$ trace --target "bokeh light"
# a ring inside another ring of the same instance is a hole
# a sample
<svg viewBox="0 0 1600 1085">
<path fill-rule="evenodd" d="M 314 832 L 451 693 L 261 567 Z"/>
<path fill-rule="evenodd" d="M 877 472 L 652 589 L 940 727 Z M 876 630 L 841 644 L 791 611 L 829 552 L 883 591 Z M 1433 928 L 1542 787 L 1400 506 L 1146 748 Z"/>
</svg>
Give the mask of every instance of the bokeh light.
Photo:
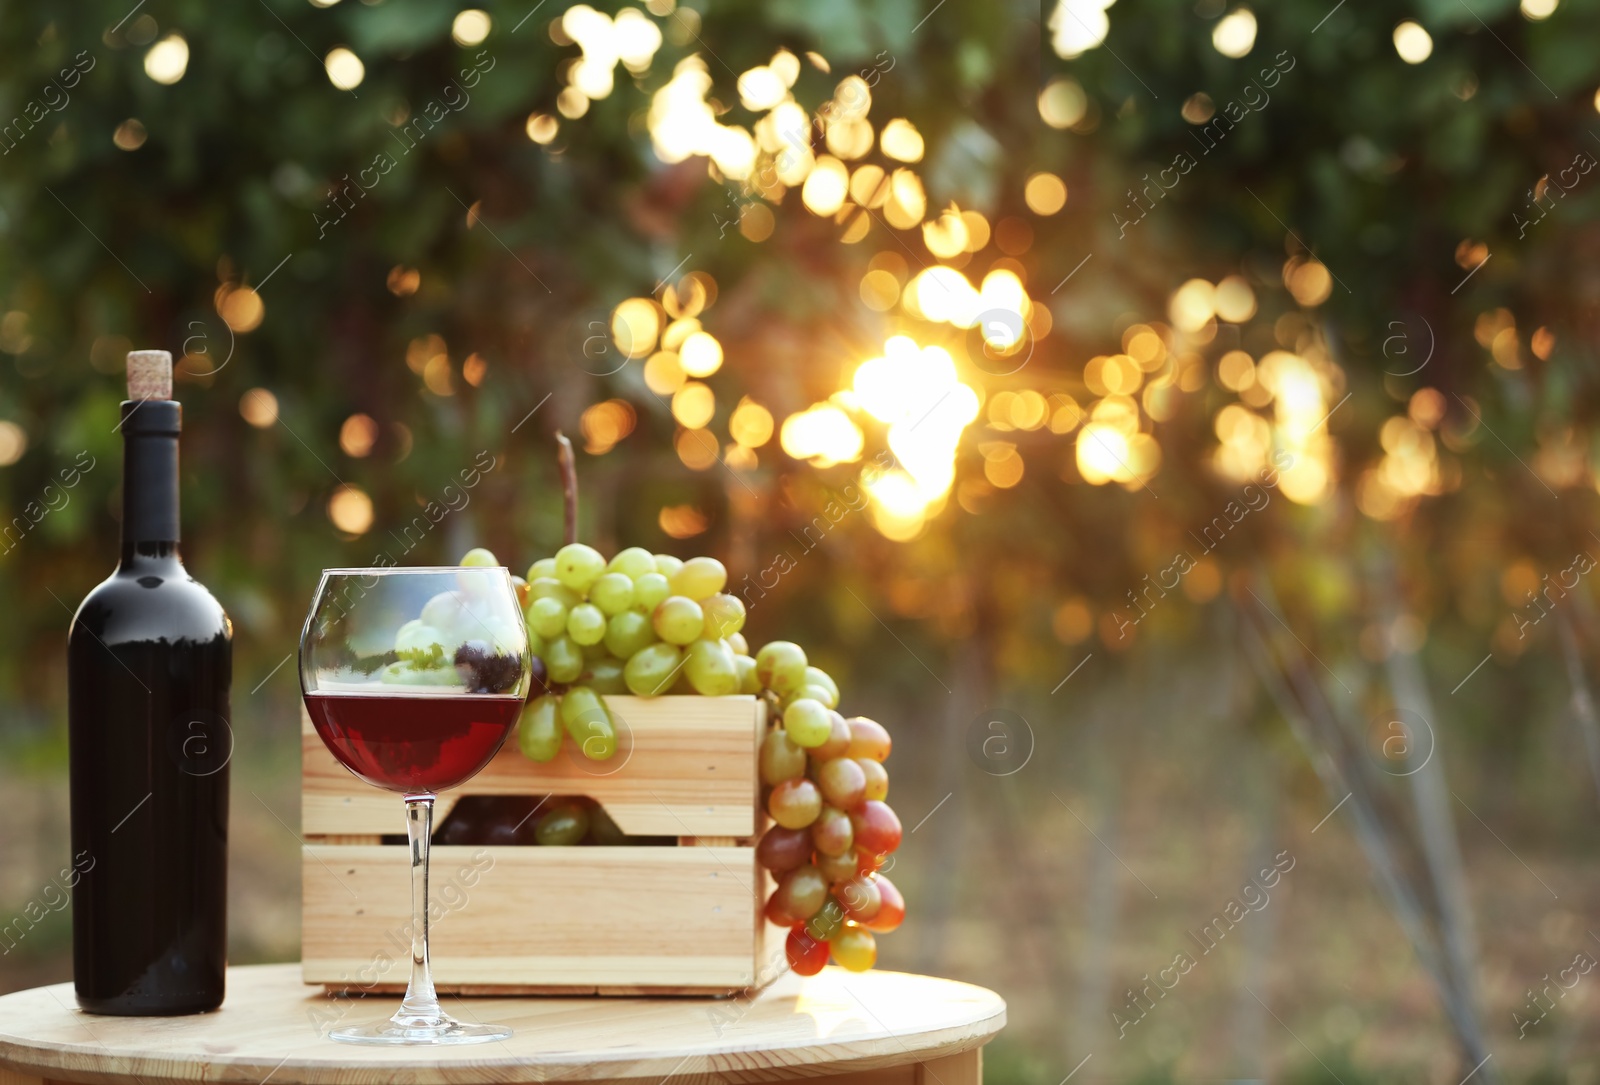
<svg viewBox="0 0 1600 1085">
<path fill-rule="evenodd" d="M 1407 20 L 1397 25 L 1393 32 L 1393 41 L 1395 50 L 1402 60 L 1409 64 L 1420 64 L 1431 55 L 1433 48 L 1432 38 L 1424 28 L 1415 22 Z"/>
<path fill-rule="evenodd" d="M 1213 29 L 1212 42 L 1215 49 L 1224 56 L 1235 59 L 1245 57 L 1254 46 L 1257 33 L 1257 21 L 1252 11 L 1246 7 L 1240 7 L 1222 18 Z"/>
<path fill-rule="evenodd" d="M 264 429 L 272 426 L 278 421 L 279 407 L 277 397 L 269 390 L 257 387 L 246 391 L 241 397 L 239 404 L 240 415 L 251 426 Z"/>
<path fill-rule="evenodd" d="M 147 76 L 157 84 L 172 85 L 181 80 L 186 73 L 190 52 L 187 42 L 181 34 L 173 33 L 152 45 L 145 55 L 143 65 Z"/>
<path fill-rule="evenodd" d="M 487 13 L 479 9 L 464 9 L 453 18 L 451 34 L 456 44 L 463 46 L 477 45 L 486 39 L 491 29 L 491 19 Z"/>
<path fill-rule="evenodd" d="M 340 90 L 351 90 L 363 83 L 365 72 L 364 64 L 356 54 L 347 48 L 341 46 L 331 50 L 324 59 L 325 70 L 329 81 Z"/>
<path fill-rule="evenodd" d="M 364 534 L 371 528 L 374 518 L 373 503 L 366 492 L 355 486 L 341 485 L 332 494 L 327 505 L 327 515 L 335 527 L 346 535 L 357 536 Z"/>
</svg>

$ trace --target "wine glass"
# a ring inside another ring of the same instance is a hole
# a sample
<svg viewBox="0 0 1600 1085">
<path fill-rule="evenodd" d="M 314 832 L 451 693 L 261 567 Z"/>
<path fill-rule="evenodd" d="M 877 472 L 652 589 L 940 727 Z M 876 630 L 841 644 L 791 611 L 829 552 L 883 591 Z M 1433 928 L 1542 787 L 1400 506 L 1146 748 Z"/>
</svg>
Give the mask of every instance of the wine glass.
<svg viewBox="0 0 1600 1085">
<path fill-rule="evenodd" d="M 401 1045 L 466 1044 L 506 1039 L 512 1030 L 500 1026 L 457 1022 L 442 1011 L 430 975 L 428 948 L 428 862 L 435 792 L 459 786 L 480 771 L 495 755 L 514 728 L 530 682 L 530 655 L 526 630 L 510 575 L 505 567 L 331 569 L 323 572 L 302 633 L 299 661 L 303 698 L 318 734 L 335 757 L 359 779 L 404 796 L 412 884 L 412 972 L 401 1008 L 387 1021 L 335 1030 L 331 1038 L 347 1043 Z"/>
</svg>

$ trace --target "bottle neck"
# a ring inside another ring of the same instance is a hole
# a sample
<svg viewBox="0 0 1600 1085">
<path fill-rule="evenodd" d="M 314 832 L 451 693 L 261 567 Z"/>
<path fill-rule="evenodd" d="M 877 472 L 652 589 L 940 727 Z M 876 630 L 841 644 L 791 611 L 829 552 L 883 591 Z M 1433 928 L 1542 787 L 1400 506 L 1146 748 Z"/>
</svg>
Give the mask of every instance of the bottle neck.
<svg viewBox="0 0 1600 1085">
<path fill-rule="evenodd" d="M 171 400 L 124 401 L 122 408 L 124 447 L 123 478 L 123 510 L 121 530 L 121 558 L 123 565 L 178 561 L 179 545 L 178 439 L 181 425 L 181 405 Z"/>
</svg>

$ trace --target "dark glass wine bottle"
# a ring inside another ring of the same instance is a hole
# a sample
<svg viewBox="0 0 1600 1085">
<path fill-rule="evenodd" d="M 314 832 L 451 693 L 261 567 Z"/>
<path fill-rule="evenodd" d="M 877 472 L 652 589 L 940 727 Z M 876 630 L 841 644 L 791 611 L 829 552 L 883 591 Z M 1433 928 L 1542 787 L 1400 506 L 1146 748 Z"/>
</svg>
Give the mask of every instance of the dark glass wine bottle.
<svg viewBox="0 0 1600 1085">
<path fill-rule="evenodd" d="M 69 734 L 72 850 L 82 874 L 73 887 L 74 976 L 78 1003 L 87 1012 L 129 1016 L 182 1014 L 215 1009 L 223 1000 L 226 962 L 226 887 L 229 763 L 234 745 L 229 721 L 232 623 L 211 593 L 187 573 L 179 556 L 178 445 L 182 408 L 171 396 L 171 357 L 166 352 L 140 351 L 128 355 L 130 399 L 121 405 L 124 458 L 120 564 L 81 604 L 68 634 Z"/>
</svg>

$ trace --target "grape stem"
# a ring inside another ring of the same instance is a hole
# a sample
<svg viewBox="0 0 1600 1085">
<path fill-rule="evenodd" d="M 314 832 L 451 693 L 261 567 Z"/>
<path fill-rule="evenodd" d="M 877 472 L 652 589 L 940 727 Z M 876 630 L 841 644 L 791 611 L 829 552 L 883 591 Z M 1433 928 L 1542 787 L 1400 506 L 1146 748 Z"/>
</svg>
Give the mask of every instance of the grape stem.
<svg viewBox="0 0 1600 1085">
<path fill-rule="evenodd" d="M 558 429 L 554 435 L 558 446 L 558 461 L 561 473 L 564 504 L 564 543 L 570 545 L 578 542 L 577 506 L 578 496 L 577 490 L 578 486 L 574 452 L 571 441 Z"/>
</svg>

